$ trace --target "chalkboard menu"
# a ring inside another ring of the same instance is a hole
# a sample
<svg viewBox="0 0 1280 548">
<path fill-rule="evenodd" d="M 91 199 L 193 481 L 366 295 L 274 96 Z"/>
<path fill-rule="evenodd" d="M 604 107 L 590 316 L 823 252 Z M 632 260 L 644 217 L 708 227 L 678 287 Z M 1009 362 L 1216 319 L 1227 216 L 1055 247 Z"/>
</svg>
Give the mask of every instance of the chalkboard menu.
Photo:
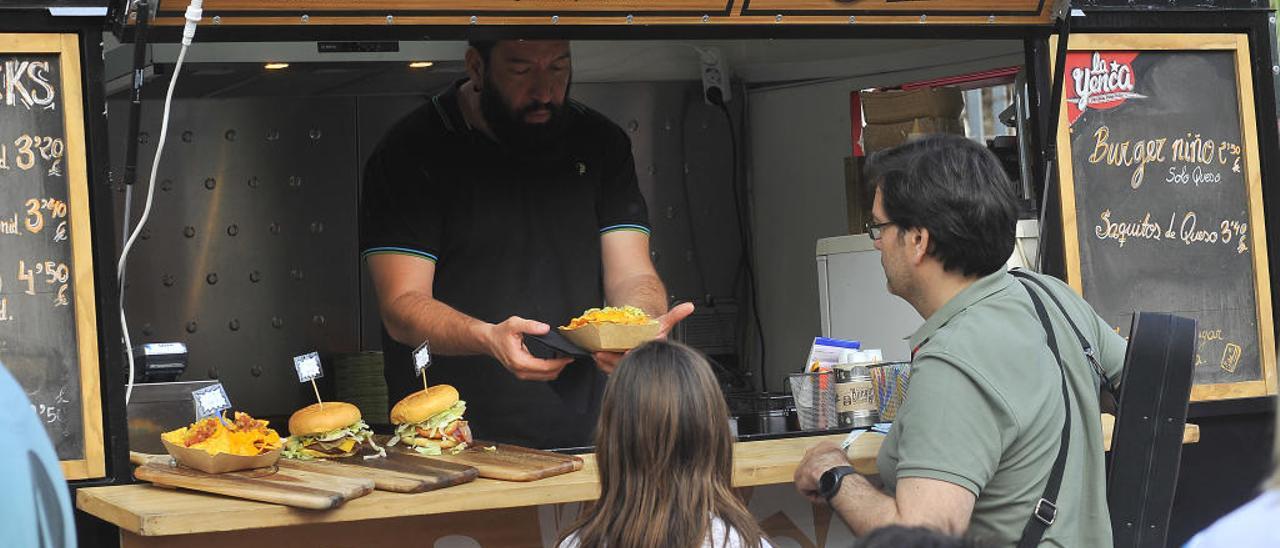
<svg viewBox="0 0 1280 548">
<path fill-rule="evenodd" d="M 0 361 L 25 389 L 33 411 L 45 425 L 68 480 L 105 476 L 92 262 L 78 39 L 74 34 L 0 34 Z"/>
<path fill-rule="evenodd" d="M 1192 401 L 1258 396 L 1276 393 L 1274 334 L 1247 38 L 1241 35 L 1072 35 L 1066 62 L 1059 136 L 1064 226 L 1068 281 L 1125 337 L 1134 311 L 1168 312 L 1198 320 Z"/>
</svg>

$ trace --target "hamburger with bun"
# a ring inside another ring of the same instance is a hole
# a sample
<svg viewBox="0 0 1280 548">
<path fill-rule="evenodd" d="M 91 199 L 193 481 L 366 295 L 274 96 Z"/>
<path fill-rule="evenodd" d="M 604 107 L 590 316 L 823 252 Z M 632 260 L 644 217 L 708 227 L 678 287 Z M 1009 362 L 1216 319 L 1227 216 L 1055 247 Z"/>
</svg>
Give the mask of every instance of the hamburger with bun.
<svg viewBox="0 0 1280 548">
<path fill-rule="evenodd" d="M 426 455 L 439 455 L 446 451 L 455 454 L 462 451 L 472 442 L 471 433 L 466 421 L 461 419 L 466 407 L 465 402 L 460 400 L 458 391 L 452 386 L 441 384 L 411 394 L 396 404 L 391 411 L 390 420 L 396 426 L 395 435 L 387 444 L 394 445 L 401 443 L 411 446 L 419 453 Z"/>
<path fill-rule="evenodd" d="M 362 447 L 368 446 L 372 450 L 384 455 L 386 453 L 372 441 L 373 432 L 363 420 L 360 410 L 350 403 L 333 401 L 313 404 L 296 411 L 289 420 L 290 437 L 285 439 L 282 457 L 306 460 L 317 458 L 336 458 L 356 455 Z"/>
</svg>

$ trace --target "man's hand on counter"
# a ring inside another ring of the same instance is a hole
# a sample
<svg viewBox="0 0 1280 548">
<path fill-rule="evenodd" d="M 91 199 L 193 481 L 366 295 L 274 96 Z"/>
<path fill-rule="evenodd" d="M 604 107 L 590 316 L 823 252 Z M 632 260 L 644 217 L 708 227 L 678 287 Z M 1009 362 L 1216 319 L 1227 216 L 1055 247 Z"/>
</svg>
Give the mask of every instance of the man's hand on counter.
<svg viewBox="0 0 1280 548">
<path fill-rule="evenodd" d="M 546 381 L 553 380 L 558 376 L 565 366 L 572 362 L 572 358 L 539 359 L 531 355 L 523 342 L 523 334 L 544 335 L 550 331 L 549 324 L 514 316 L 500 323 L 488 325 L 485 336 L 488 353 L 498 360 L 520 380 Z"/>
<path fill-rule="evenodd" d="M 843 450 L 834 442 L 827 441 L 818 444 L 808 449 L 803 459 L 796 469 L 794 475 L 794 481 L 797 491 L 814 503 L 826 504 L 827 502 L 819 493 L 819 480 L 825 471 L 838 466 L 847 466 L 851 464 Z"/>
<path fill-rule="evenodd" d="M 670 309 L 667 313 L 656 318 L 660 327 L 657 338 L 661 339 L 666 338 L 671 329 L 681 321 L 693 313 L 695 306 L 691 303 L 682 303 Z M 626 353 L 608 352 L 595 352 L 593 357 L 598 368 L 606 374 L 612 374 Z"/>
</svg>

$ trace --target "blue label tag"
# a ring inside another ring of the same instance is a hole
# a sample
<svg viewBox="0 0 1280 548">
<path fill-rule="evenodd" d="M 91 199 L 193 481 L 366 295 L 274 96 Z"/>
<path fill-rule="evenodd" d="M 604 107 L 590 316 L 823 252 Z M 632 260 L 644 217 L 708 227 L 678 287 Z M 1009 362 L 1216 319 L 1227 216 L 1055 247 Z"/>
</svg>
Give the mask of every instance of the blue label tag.
<svg viewBox="0 0 1280 548">
<path fill-rule="evenodd" d="M 294 357 L 293 361 L 296 372 L 300 382 L 307 382 L 323 376 L 323 372 L 319 356 L 317 352 L 310 353 Z"/>
<path fill-rule="evenodd" d="M 421 375 L 423 371 L 429 367 L 431 363 L 431 355 L 428 341 L 423 341 L 413 352 L 413 359 L 415 370 L 415 375 Z"/>
<path fill-rule="evenodd" d="M 218 383 L 191 392 L 197 420 L 212 416 L 220 416 L 221 411 L 231 408 L 231 404 L 228 396 L 223 386 Z"/>
</svg>

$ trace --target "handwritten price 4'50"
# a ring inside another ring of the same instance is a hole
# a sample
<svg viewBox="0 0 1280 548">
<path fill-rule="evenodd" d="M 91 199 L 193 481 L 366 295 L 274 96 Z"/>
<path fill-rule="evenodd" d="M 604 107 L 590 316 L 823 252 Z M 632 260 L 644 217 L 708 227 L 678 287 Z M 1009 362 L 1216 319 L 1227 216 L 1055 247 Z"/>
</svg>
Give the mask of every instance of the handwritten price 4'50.
<svg viewBox="0 0 1280 548">
<path fill-rule="evenodd" d="M 54 307 L 66 306 L 70 303 L 67 296 L 69 273 L 69 269 L 65 263 L 52 261 L 36 262 L 33 267 L 28 267 L 24 260 L 18 260 L 18 280 L 27 282 L 26 294 L 35 295 L 36 280 L 43 275 L 43 280 L 46 285 L 58 285 L 54 300 Z"/>
</svg>

